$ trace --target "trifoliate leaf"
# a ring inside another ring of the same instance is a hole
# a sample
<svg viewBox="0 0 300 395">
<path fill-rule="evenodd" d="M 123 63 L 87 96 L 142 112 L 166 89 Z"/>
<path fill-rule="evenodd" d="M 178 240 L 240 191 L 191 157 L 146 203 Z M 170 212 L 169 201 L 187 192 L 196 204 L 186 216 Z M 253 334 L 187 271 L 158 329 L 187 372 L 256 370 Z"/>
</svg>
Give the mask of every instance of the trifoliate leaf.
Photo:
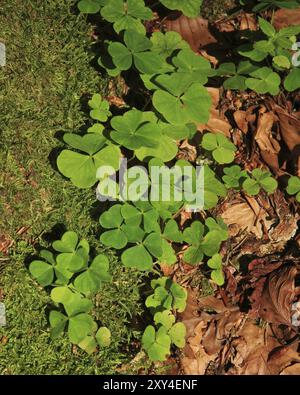
<svg viewBox="0 0 300 395">
<path fill-rule="evenodd" d="M 102 17 L 109 22 L 113 23 L 113 26 L 116 32 L 119 33 L 124 30 L 132 29 L 133 30 L 143 34 L 145 33 L 145 28 L 140 20 L 149 20 L 152 16 L 152 12 L 150 8 L 146 7 L 143 0 L 108 0 L 106 5 L 102 8 L 101 13 Z"/>
<path fill-rule="evenodd" d="M 91 118 L 100 122 L 106 122 L 111 113 L 109 110 L 110 105 L 109 104 L 107 100 L 103 100 L 102 96 L 99 94 L 94 94 L 91 100 L 89 100 L 88 104 L 91 109 L 90 114 Z"/>
<path fill-rule="evenodd" d="M 247 78 L 245 83 L 248 88 L 251 89 L 260 94 L 264 94 L 269 93 L 274 96 L 279 93 L 279 88 L 281 81 L 280 76 L 271 69 L 267 67 L 262 67 L 249 75 L 253 78 Z"/>
<path fill-rule="evenodd" d="M 234 144 L 230 142 L 228 138 L 226 138 L 223 134 L 217 133 L 219 134 L 206 133 L 203 137 L 201 145 L 205 150 L 211 151 L 214 158 L 218 163 L 223 164 L 231 163 L 234 159 L 236 150 L 237 150 Z"/>
<path fill-rule="evenodd" d="M 75 279 L 74 284 L 75 288 L 80 292 L 86 295 L 93 294 L 100 290 L 103 282 L 107 282 L 111 281 L 111 276 L 108 272 L 109 268 L 109 263 L 108 258 L 104 255 L 97 255 L 92 262 L 88 268 L 83 272 Z"/>
<path fill-rule="evenodd" d="M 144 246 L 142 245 L 138 245 L 128 249 L 122 253 L 121 259 L 125 267 L 134 268 L 143 271 L 148 271 L 152 269 L 153 265 L 153 260 L 151 256 Z"/>
<path fill-rule="evenodd" d="M 151 361 L 165 361 L 167 356 L 170 352 L 171 341 L 170 337 L 167 333 L 166 328 L 162 327 L 156 332 L 154 326 L 148 326 L 145 331 L 142 338 L 142 346 L 146 351 Z"/>
</svg>

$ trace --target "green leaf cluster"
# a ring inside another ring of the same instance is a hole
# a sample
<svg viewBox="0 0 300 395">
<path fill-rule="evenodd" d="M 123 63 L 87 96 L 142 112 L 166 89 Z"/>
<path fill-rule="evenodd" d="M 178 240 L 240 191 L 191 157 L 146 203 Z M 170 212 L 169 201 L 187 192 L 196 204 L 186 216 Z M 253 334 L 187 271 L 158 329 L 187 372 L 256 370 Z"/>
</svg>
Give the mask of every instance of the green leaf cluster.
<svg viewBox="0 0 300 395">
<path fill-rule="evenodd" d="M 223 241 L 227 240 L 228 236 L 228 232 L 227 227 L 224 222 L 220 219 L 216 220 L 211 217 L 206 219 L 205 225 L 198 221 L 194 221 L 189 228 L 186 228 L 183 233 L 183 237 L 185 242 L 190 246 L 185 252 L 183 257 L 186 262 L 192 265 L 197 265 L 203 261 L 204 256 L 212 257 L 214 255 L 219 252 L 221 245 Z"/>
<path fill-rule="evenodd" d="M 177 283 L 173 282 L 170 278 L 166 277 L 161 277 L 151 281 L 151 286 L 153 290 L 153 294 L 147 297 L 145 304 L 146 304 L 146 307 L 151 308 L 155 313 L 159 311 L 161 312 L 165 310 L 175 310 L 179 312 L 183 312 L 185 310 L 187 297 L 187 291 Z"/>
<path fill-rule="evenodd" d="M 168 310 L 163 310 L 165 311 L 155 313 L 154 317 L 154 321 L 156 325 L 156 328 L 151 325 L 147 326 L 142 337 L 142 345 L 151 361 L 164 361 L 166 357 L 170 352 L 170 348 L 172 344 L 173 344 L 179 348 L 183 348 L 185 346 L 186 326 L 181 322 L 174 323 L 176 319 L 172 312 Z"/>
<path fill-rule="evenodd" d="M 162 277 L 151 281 L 151 286 L 153 290 L 153 294 L 147 297 L 145 305 L 150 309 L 153 314 L 155 327 L 150 324 L 145 330 L 142 339 L 142 345 L 149 357 L 151 361 L 164 361 L 170 352 L 170 348 L 172 344 L 180 348 L 185 347 L 185 341 L 186 329 L 184 324 L 180 322 L 175 323 L 176 319 L 172 311 L 184 312 L 186 306 L 187 294 L 186 290 L 178 284 L 174 282 L 168 277 Z"/>
<path fill-rule="evenodd" d="M 220 133 L 216 134 L 210 133 L 206 133 L 203 137 L 201 145 L 205 150 L 212 152 L 212 155 L 216 162 L 220 164 L 227 164 L 233 162 L 235 155 L 236 150 L 237 150 L 235 146 L 227 137 Z"/>
<path fill-rule="evenodd" d="M 97 181 L 97 169 L 101 166 L 112 166 L 115 170 L 119 169 L 119 161 L 121 157 L 121 152 L 118 146 L 114 145 L 101 133 L 88 133 L 83 136 L 71 133 L 66 133 L 63 138 L 66 143 L 76 150 L 63 150 L 58 157 L 57 162 L 58 169 L 63 175 L 71 180 L 73 184 L 79 188 L 88 188 L 94 185 Z"/>
<path fill-rule="evenodd" d="M 254 169 L 252 172 L 251 177 L 247 178 L 243 183 L 243 189 L 250 195 L 255 196 L 253 195 L 258 195 L 261 190 L 262 189 L 269 194 L 271 194 L 275 191 L 278 186 L 278 182 L 273 178 L 270 172 L 265 170 L 259 169 Z"/>
<path fill-rule="evenodd" d="M 63 306 L 63 311 L 59 310 L 51 310 L 49 317 L 51 329 L 51 337 L 54 339 L 61 335 L 67 327 L 68 335 L 71 343 L 76 344 L 87 352 L 92 353 L 97 349 L 97 345 L 104 346 L 108 346 L 110 342 L 110 333 L 108 329 L 103 327 L 98 329 L 98 326 L 90 314 L 93 304 L 91 299 L 93 295 L 100 291 L 103 283 L 112 281 L 109 272 L 109 261 L 105 255 L 98 255 L 89 264 L 89 244 L 85 239 L 79 240 L 78 236 L 75 232 L 67 231 L 60 240 L 56 240 L 52 244 L 53 249 L 59 254 L 55 254 L 48 250 L 43 250 L 39 253 L 41 259 L 32 261 L 28 269 L 32 275 L 43 287 L 52 286 L 51 298 L 57 307 Z"/>
</svg>

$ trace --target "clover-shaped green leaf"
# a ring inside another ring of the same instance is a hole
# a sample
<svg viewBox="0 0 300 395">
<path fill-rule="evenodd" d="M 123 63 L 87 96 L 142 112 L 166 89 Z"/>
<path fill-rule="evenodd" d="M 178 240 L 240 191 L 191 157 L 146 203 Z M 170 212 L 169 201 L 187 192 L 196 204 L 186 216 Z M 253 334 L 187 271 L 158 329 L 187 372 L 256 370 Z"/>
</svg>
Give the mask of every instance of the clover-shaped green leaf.
<svg viewBox="0 0 300 395">
<path fill-rule="evenodd" d="M 213 218 L 209 218 L 205 221 L 205 225 L 208 231 L 205 233 L 205 228 L 203 224 L 199 221 L 194 221 L 190 227 L 185 229 L 183 235 L 185 241 L 191 246 L 185 251 L 184 258 L 187 263 L 194 265 L 200 263 L 203 259 L 204 255 L 208 256 L 212 256 L 219 251 L 222 242 L 228 238 L 228 232 L 227 227 L 224 222 L 219 218 L 217 222 Z"/>
<path fill-rule="evenodd" d="M 57 304 L 63 304 L 64 308 L 67 313 L 68 317 L 73 316 L 80 313 L 86 313 L 90 311 L 92 307 L 92 302 L 88 299 L 83 297 L 83 296 L 76 292 L 71 291 L 71 289 L 66 286 L 56 287 L 51 291 L 51 299 Z"/>
<path fill-rule="evenodd" d="M 200 9 L 202 4 L 202 0 L 184 0 L 186 1 L 178 0 L 160 0 L 160 1 L 163 5 L 171 10 L 178 10 L 183 12 L 183 14 L 189 17 L 198 17 L 200 12 Z"/>
<path fill-rule="evenodd" d="M 225 174 L 222 178 L 222 179 L 225 183 L 226 187 L 229 188 L 239 189 L 242 180 L 247 178 L 248 176 L 246 171 L 242 171 L 241 167 L 237 165 L 235 165 L 224 169 L 224 174 Z"/>
<path fill-rule="evenodd" d="M 211 151 L 214 158 L 218 163 L 223 164 L 231 163 L 234 159 L 236 150 L 237 150 L 234 144 L 230 142 L 230 140 L 220 133 L 216 134 L 210 133 L 206 133 L 203 137 L 201 145 L 205 150 Z"/>
<path fill-rule="evenodd" d="M 78 7 L 80 11 L 80 12 L 88 14 L 94 14 L 99 12 L 102 6 L 103 6 L 109 1 L 107 0 L 82 0 L 78 2 Z"/>
<path fill-rule="evenodd" d="M 180 34 L 176 32 L 171 31 L 166 33 L 158 32 L 154 32 L 151 37 L 151 41 L 153 45 L 152 50 L 153 52 L 157 53 L 165 58 L 170 57 L 176 50 L 183 49 L 188 49 L 189 47 L 186 41 L 183 40 Z"/>
<path fill-rule="evenodd" d="M 194 221 L 190 227 L 185 229 L 183 233 L 184 239 L 190 246 L 186 252 L 185 251 L 184 257 L 185 261 L 191 264 L 198 264 L 202 260 L 204 255 L 201 246 L 201 241 L 203 237 L 204 232 L 204 228 L 203 224 L 199 221 Z"/>
<path fill-rule="evenodd" d="M 115 41 L 108 46 L 108 51 L 116 68 L 120 70 L 126 70 L 130 69 L 133 63 L 139 72 L 147 74 L 152 74 L 158 71 L 163 63 L 163 58 L 155 52 L 150 51 L 153 44 L 147 37 L 133 30 L 126 30 L 124 37 L 124 41 L 126 45 Z"/>
<path fill-rule="evenodd" d="M 267 67 L 263 67 L 251 73 L 250 74 L 251 78 L 247 78 L 245 82 L 247 87 L 251 89 L 260 94 L 264 94 L 269 93 L 272 95 L 277 95 L 279 92 L 279 88 L 281 81 L 280 76 L 271 69 Z"/>
<path fill-rule="evenodd" d="M 55 259 L 52 253 L 46 250 L 42 250 L 39 255 L 46 260 L 44 261 L 40 260 L 36 260 L 32 261 L 29 267 L 29 270 L 33 277 L 37 280 L 39 284 L 45 287 L 53 283 L 54 277 L 55 263 L 56 265 Z"/>
<path fill-rule="evenodd" d="M 86 266 L 88 260 L 89 254 L 89 246 L 88 242 L 84 239 L 78 242 L 78 237 L 76 233 L 71 231 L 67 231 L 62 237 L 61 240 L 54 241 L 52 245 L 54 249 L 60 253 L 56 259 L 59 270 L 64 268 L 73 273 L 79 271 Z"/>
<path fill-rule="evenodd" d="M 97 343 L 94 336 L 92 335 L 88 335 L 84 338 L 78 344 L 78 346 L 88 354 L 90 355 L 94 353 L 97 349 Z"/>
<path fill-rule="evenodd" d="M 158 223 L 159 215 L 157 211 L 148 202 L 135 202 L 135 205 L 126 204 L 122 205 L 115 205 L 106 212 L 101 215 L 100 219 L 100 223 L 102 227 L 109 230 L 103 233 L 100 238 L 101 242 L 106 245 L 118 249 L 122 249 L 129 243 L 139 243 L 143 241 L 145 233 L 160 232 L 160 227 Z M 139 226 L 142 225 L 143 229 Z"/>
<path fill-rule="evenodd" d="M 165 311 L 155 313 L 154 317 L 154 321 L 156 325 L 157 326 L 161 326 L 165 328 L 167 332 L 171 339 L 171 342 L 177 346 L 177 347 L 182 348 L 185 346 L 185 342 L 186 328 L 184 324 L 180 322 L 181 323 L 175 323 L 175 316 L 168 310 L 163 310 Z"/>
<path fill-rule="evenodd" d="M 296 199 L 299 203 L 300 201 L 300 178 L 296 176 L 291 176 L 293 177 L 290 177 L 288 182 L 287 193 L 290 195 L 296 195 Z"/>
<path fill-rule="evenodd" d="M 173 282 L 170 278 L 166 277 L 162 277 L 151 281 L 151 286 L 155 292 L 147 298 L 145 303 L 147 307 L 157 309 L 169 310 L 174 309 L 179 312 L 183 312 L 186 306 L 187 294 L 186 290 L 178 284 Z"/>
<path fill-rule="evenodd" d="M 52 290 L 51 295 L 52 300 L 57 304 L 62 304 L 68 316 L 56 311 L 51 311 L 49 319 L 52 330 L 51 331 L 51 337 L 55 338 L 63 332 L 67 323 L 68 323 L 68 333 L 71 343 L 78 344 L 84 340 L 86 336 L 93 334 L 97 328 L 97 324 L 93 321 L 92 317 L 88 314 L 92 306 L 92 302 L 88 299 L 84 298 L 79 294 L 72 291 L 67 287 L 57 287 Z"/>
<path fill-rule="evenodd" d="M 277 181 L 272 177 L 270 172 L 264 170 L 258 169 L 254 169 L 252 173 L 253 178 L 249 178 L 244 181 L 243 184 L 243 189 L 250 195 L 257 195 L 260 191 L 261 189 L 265 190 L 269 194 L 273 193 L 276 189 L 278 185 Z"/>
<path fill-rule="evenodd" d="M 108 101 L 103 99 L 101 95 L 99 94 L 94 94 L 91 100 L 89 100 L 88 104 L 91 109 L 90 114 L 91 118 L 100 122 L 106 122 L 110 115 L 111 117 L 111 111 L 110 113 L 109 108 L 110 106 Z"/>
<path fill-rule="evenodd" d="M 222 256 L 221 258 L 220 254 L 215 254 L 212 258 L 208 260 L 208 263 L 207 263 L 210 268 L 213 269 L 211 275 L 212 280 L 218 285 L 221 286 L 223 285 L 225 280 L 224 275 L 222 268 Z"/>
<path fill-rule="evenodd" d="M 152 16 L 152 12 L 150 8 L 146 7 L 143 0 L 108 0 L 106 5 L 102 8 L 101 13 L 102 17 L 109 22 L 113 23 L 113 26 L 116 32 L 119 33 L 123 30 L 131 29 L 140 33 L 145 33 L 145 28 L 141 21 L 142 20 L 149 20 Z"/>
<path fill-rule="evenodd" d="M 155 83 L 162 88 L 155 91 L 153 98 L 153 104 L 157 111 L 161 113 L 168 122 L 172 124 L 179 125 L 190 123 L 207 123 L 209 116 L 209 111 L 211 104 L 211 97 L 206 88 L 199 83 L 193 83 L 192 85 L 188 75 L 183 74 L 182 78 L 179 78 L 178 72 L 171 75 L 162 75 L 156 78 Z"/>
<path fill-rule="evenodd" d="M 93 334 L 97 326 L 91 316 L 85 313 L 81 313 L 73 316 L 68 316 L 68 317 L 61 313 L 56 311 L 51 311 L 49 317 L 50 324 L 51 328 L 51 335 L 52 339 L 57 338 L 64 330 L 68 323 L 68 335 L 71 343 L 75 344 L 79 344 L 89 335 Z"/>
<path fill-rule="evenodd" d="M 135 268 L 142 271 L 147 271 L 152 269 L 153 264 L 153 260 L 152 256 L 159 258 L 163 253 L 162 246 L 162 242 L 161 235 L 157 233 L 150 233 L 141 244 L 129 248 L 122 253 L 121 258 L 123 264 L 127 267 Z"/>
<path fill-rule="evenodd" d="M 105 245 L 117 249 L 121 249 L 125 247 L 128 243 L 128 239 L 125 233 L 122 229 L 122 225 L 124 221 L 121 213 L 122 205 L 116 205 L 112 207 L 107 211 L 103 213 L 100 218 L 100 223 L 102 227 L 106 229 L 110 229 L 111 230 L 102 233 L 100 237 L 100 241 Z"/>
<path fill-rule="evenodd" d="M 177 56 L 172 59 L 172 63 L 177 67 L 177 73 L 176 71 L 177 78 L 185 78 L 187 81 L 190 80 L 190 83 L 197 83 L 206 84 L 209 76 L 213 74 L 211 67 L 210 62 L 203 57 L 195 54 L 189 47 L 180 51 Z"/>
<path fill-rule="evenodd" d="M 175 158 L 178 152 L 178 147 L 176 143 L 173 139 L 166 135 L 165 135 L 163 130 L 161 130 L 161 135 L 159 139 L 159 143 L 155 147 L 151 147 L 143 146 L 139 148 L 135 151 L 136 156 L 140 161 L 144 161 L 150 158 L 157 158 L 161 159 L 165 162 L 168 162 Z"/>
<path fill-rule="evenodd" d="M 165 311 L 155 313 L 154 316 L 154 321 L 156 325 L 160 325 L 159 324 L 166 328 L 167 331 L 171 329 L 175 322 L 175 317 L 170 310 L 163 310 Z"/>
<path fill-rule="evenodd" d="M 153 148 L 158 147 L 161 136 L 161 130 L 153 113 L 144 113 L 135 109 L 126 112 L 123 116 L 117 116 L 111 119 L 111 125 L 114 129 L 111 133 L 111 137 L 114 141 L 127 148 L 133 150 L 144 147 Z"/>
<path fill-rule="evenodd" d="M 97 180 L 96 176 L 98 168 L 101 166 L 112 166 L 116 171 L 119 167 L 119 160 L 121 155 L 120 150 L 116 145 L 106 145 L 107 141 L 103 136 L 97 133 L 90 133 L 82 137 L 77 135 L 67 134 L 64 136 L 64 140 L 73 147 L 86 153 L 88 155 L 68 150 L 63 150 L 60 154 L 57 160 L 57 165 L 59 170 L 65 177 L 70 178 L 74 185 L 80 188 L 88 188 L 94 185 Z"/>
<path fill-rule="evenodd" d="M 248 75 L 258 69 L 258 66 L 254 65 L 249 61 L 241 61 L 237 67 L 234 63 L 225 63 L 221 64 L 219 68 L 215 71 L 217 75 L 224 76 L 228 77 L 223 84 L 225 89 L 241 90 L 242 91 L 247 89 L 245 82 Z"/>
<path fill-rule="evenodd" d="M 94 259 L 88 268 L 87 268 L 80 274 L 76 278 L 74 282 L 74 287 L 80 292 L 86 295 L 95 294 L 101 287 L 103 282 L 107 282 L 111 281 L 111 276 L 108 271 L 109 269 L 109 263 L 108 258 L 104 255 L 97 255 Z"/>
<path fill-rule="evenodd" d="M 166 361 L 166 356 L 170 353 L 171 339 L 164 327 L 159 328 L 156 333 L 154 326 L 148 326 L 144 332 L 142 339 L 142 345 L 149 357 L 153 361 Z"/>
</svg>

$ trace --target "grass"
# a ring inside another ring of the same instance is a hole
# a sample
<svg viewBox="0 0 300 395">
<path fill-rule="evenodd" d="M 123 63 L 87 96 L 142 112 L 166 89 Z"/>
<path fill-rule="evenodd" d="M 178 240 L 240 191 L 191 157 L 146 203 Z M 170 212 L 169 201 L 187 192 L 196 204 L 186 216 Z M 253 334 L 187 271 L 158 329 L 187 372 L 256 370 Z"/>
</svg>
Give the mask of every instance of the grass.
<svg viewBox="0 0 300 395">
<path fill-rule="evenodd" d="M 79 190 L 74 187 L 59 174 L 55 166 L 55 157 L 62 144 L 58 138 L 62 133 L 83 130 L 87 123 L 87 114 L 83 111 L 85 102 L 89 94 L 107 91 L 107 81 L 101 78 L 91 65 L 93 55 L 90 51 L 91 29 L 83 16 L 77 15 L 74 0 L 12 0 L 0 4 L 0 41 L 7 45 L 7 65 L 0 69 L 0 218 L 0 249 L 3 253 L 0 257 L 0 299 L 6 304 L 8 325 L 0 330 L 0 374 L 95 374 L 114 373 L 122 366 L 128 366 L 131 372 L 136 368 L 130 362 L 139 349 L 135 339 L 139 332 L 138 320 L 142 307 L 138 290 L 140 279 L 138 275 L 124 270 L 110 252 L 113 284 L 106 286 L 98 297 L 95 314 L 102 324 L 108 326 L 112 332 L 112 345 L 95 356 L 88 356 L 70 344 L 65 336 L 54 342 L 50 341 L 47 317 L 49 295 L 32 280 L 24 262 L 42 246 L 47 246 L 54 236 L 59 237 L 64 229 L 74 230 L 87 239 L 100 251 L 95 235 L 99 232 L 94 190 Z"/>
</svg>

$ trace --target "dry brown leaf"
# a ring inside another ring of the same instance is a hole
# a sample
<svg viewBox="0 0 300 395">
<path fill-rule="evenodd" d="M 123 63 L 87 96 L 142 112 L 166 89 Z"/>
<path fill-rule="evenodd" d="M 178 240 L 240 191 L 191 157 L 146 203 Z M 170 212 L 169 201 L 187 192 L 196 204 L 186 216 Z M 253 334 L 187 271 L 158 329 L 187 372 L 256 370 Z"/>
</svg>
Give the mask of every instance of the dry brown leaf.
<svg viewBox="0 0 300 395">
<path fill-rule="evenodd" d="M 293 25 L 300 25 L 300 7 L 296 9 L 281 9 L 276 11 L 273 18 L 273 24 L 277 30 Z"/>
<path fill-rule="evenodd" d="M 282 137 L 290 151 L 294 152 L 295 148 L 300 145 L 300 118 L 295 115 L 287 113 L 288 111 L 278 106 L 275 106 L 275 110 L 278 116 L 280 125 L 281 133 Z"/>
<path fill-rule="evenodd" d="M 219 110 L 220 94 L 220 88 L 207 88 L 208 91 L 212 99 L 212 106 L 210 112 L 210 116 L 209 120 L 207 124 L 199 124 L 197 127 L 200 132 L 207 130 L 214 133 L 222 133 L 228 137 L 230 137 L 230 131 L 232 127 L 223 113 Z"/>
<path fill-rule="evenodd" d="M 255 122 L 257 116 L 248 110 L 246 111 L 240 110 L 236 110 L 233 115 L 234 117 L 234 119 L 238 127 L 242 132 L 246 134 L 249 130 L 249 122 Z"/>
<path fill-rule="evenodd" d="M 274 374 L 281 374 L 286 368 L 290 367 L 294 363 L 300 362 L 300 357 L 298 352 L 297 351 L 298 346 L 297 343 L 293 343 L 292 345 L 279 347 L 274 350 L 271 353 L 268 360 L 268 364 L 273 375 Z"/>
<path fill-rule="evenodd" d="M 270 333 L 269 329 L 264 329 L 255 324 L 253 320 L 247 320 L 239 332 L 237 338 L 233 340 L 231 346 L 234 351 L 233 354 L 232 362 L 234 366 L 229 370 L 228 374 L 245 375 L 263 375 L 270 374 L 270 369 L 268 365 L 268 356 L 271 350 L 279 344 Z"/>
<path fill-rule="evenodd" d="M 14 244 L 14 240 L 10 239 L 9 237 L 3 234 L 1 235 L 0 236 L 0 253 L 7 255 L 11 246 Z"/>
<path fill-rule="evenodd" d="M 189 18 L 183 15 L 178 18 L 174 19 L 169 19 L 165 21 L 165 26 L 167 31 L 173 31 L 177 32 L 181 35 L 184 40 L 188 42 L 193 51 L 198 52 L 198 50 L 207 45 L 213 43 L 217 42 L 216 38 L 213 36 L 209 30 L 208 21 L 200 17 L 196 18 Z"/>
<path fill-rule="evenodd" d="M 255 140 L 259 146 L 262 157 L 266 164 L 275 172 L 279 172 L 279 164 L 278 155 L 281 149 L 279 142 L 272 136 L 272 129 L 274 124 L 277 120 L 276 115 L 272 112 L 265 112 L 265 108 L 261 108 L 259 112 L 257 131 L 255 135 Z"/>
<path fill-rule="evenodd" d="M 188 140 L 184 140 L 186 141 L 183 141 L 179 148 L 179 151 L 177 155 L 177 159 L 181 159 L 186 160 L 193 162 L 195 162 L 198 156 L 196 147 L 190 144 Z"/>
<path fill-rule="evenodd" d="M 292 304 L 295 297 L 295 277 L 297 274 L 297 268 L 293 266 L 285 266 L 271 273 L 268 277 L 261 297 L 259 315 L 267 322 L 275 324 L 284 324 L 290 326 L 291 324 L 292 308 Z"/>
<path fill-rule="evenodd" d="M 252 233 L 258 238 L 262 238 L 264 233 L 264 229 L 270 229 L 273 221 L 267 219 L 269 215 L 258 203 L 254 197 L 248 197 L 244 198 L 240 197 L 236 202 L 228 202 L 228 204 L 225 204 L 224 210 L 221 216 L 229 228 L 229 232 L 230 236 L 235 236 L 241 231 L 245 230 Z"/>
<path fill-rule="evenodd" d="M 285 368 L 280 374 L 281 375 L 300 375 L 300 363 L 296 363 L 292 365 Z"/>
<path fill-rule="evenodd" d="M 253 31 L 258 30 L 258 26 L 257 21 L 254 14 L 243 13 L 240 20 L 240 30 L 249 30 Z"/>
</svg>

